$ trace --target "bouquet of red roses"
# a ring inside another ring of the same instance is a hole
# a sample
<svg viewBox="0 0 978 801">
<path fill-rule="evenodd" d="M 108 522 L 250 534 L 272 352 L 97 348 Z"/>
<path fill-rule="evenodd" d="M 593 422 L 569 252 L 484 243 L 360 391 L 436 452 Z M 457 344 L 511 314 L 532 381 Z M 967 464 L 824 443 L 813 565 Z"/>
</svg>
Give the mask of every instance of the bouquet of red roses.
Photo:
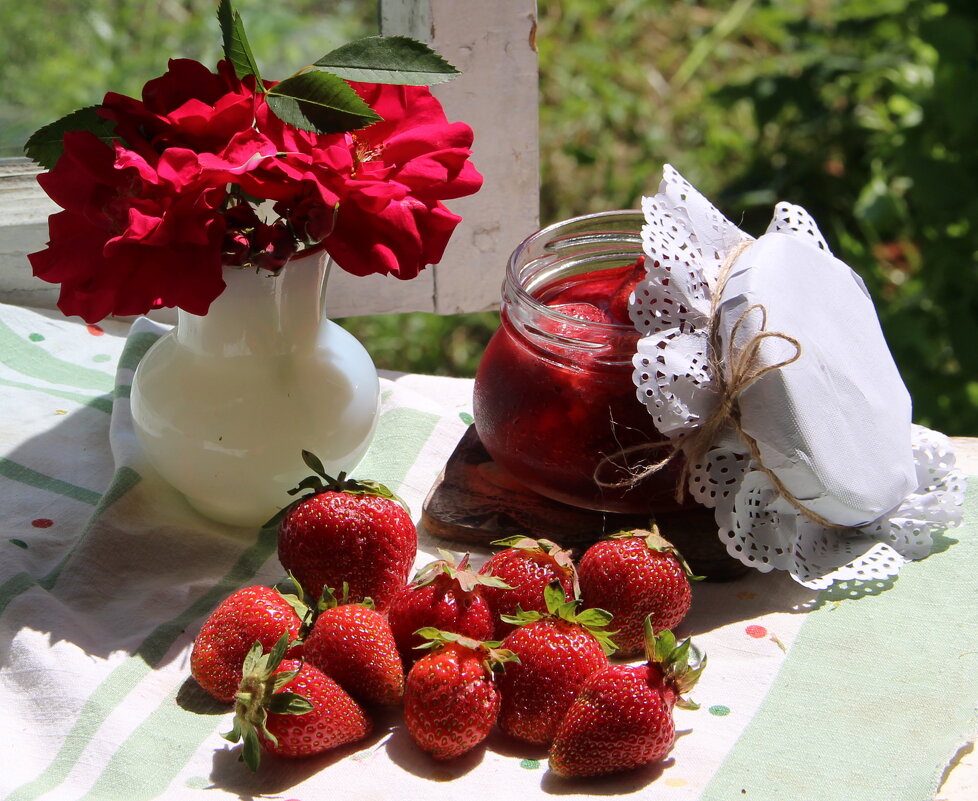
<svg viewBox="0 0 978 801">
<path fill-rule="evenodd" d="M 358 275 L 377 273 L 409 279 L 440 259 L 459 218 L 443 205 L 443 201 L 477 192 L 483 180 L 470 161 L 473 133 L 466 123 L 451 123 L 426 86 L 451 78 L 458 71 L 425 45 L 405 37 L 371 37 L 347 44 L 281 82 L 262 80 L 240 18 L 228 0 L 221 0 L 218 11 L 226 56 L 214 72 L 194 60 L 172 59 L 165 74 L 145 84 L 141 100 L 109 92 L 101 104 L 76 111 L 34 133 L 24 151 L 49 171 L 37 177 L 42 189 L 64 210 L 50 216 L 48 248 L 29 256 L 35 276 L 60 285 L 59 309 L 93 323 L 110 314 L 131 315 L 172 305 L 202 316 L 224 288 L 224 267 L 248 267 L 277 272 L 298 252 L 323 248 L 340 268 Z"/>
</svg>

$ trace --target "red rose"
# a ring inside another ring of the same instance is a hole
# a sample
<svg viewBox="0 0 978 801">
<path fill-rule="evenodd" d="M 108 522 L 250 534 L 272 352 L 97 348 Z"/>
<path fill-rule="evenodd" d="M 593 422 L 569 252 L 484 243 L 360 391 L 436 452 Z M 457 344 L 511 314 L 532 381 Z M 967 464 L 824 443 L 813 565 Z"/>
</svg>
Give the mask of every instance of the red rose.
<svg viewBox="0 0 978 801">
<path fill-rule="evenodd" d="M 255 197 L 274 200 L 293 197 L 296 193 L 295 182 L 302 179 L 303 174 L 301 170 L 286 167 L 282 162 L 277 145 L 255 129 L 248 129 L 233 136 L 223 149 L 215 153 L 201 153 L 198 160 L 204 177 L 212 185 L 237 184 L 247 193 Z"/>
<path fill-rule="evenodd" d="M 67 315 L 78 315 L 91 324 L 109 315 L 134 315 L 158 305 L 177 306 L 196 314 L 204 314 L 223 289 L 221 254 L 224 226 L 221 208 L 226 190 L 198 182 L 201 172 L 191 151 L 172 147 L 153 164 L 118 144 L 110 148 L 89 132 L 66 133 L 64 153 L 53 170 L 37 178 L 48 195 L 65 210 L 49 217 L 50 241 L 46 250 L 29 255 L 35 276 L 62 286 L 58 306 Z"/>
<path fill-rule="evenodd" d="M 472 194 L 481 187 L 482 177 L 468 160 L 473 137 L 471 128 L 463 123 L 449 124 L 439 103 L 426 87 L 352 83 L 353 88 L 384 119 L 350 136 L 354 157 L 353 168 L 339 193 L 339 206 L 332 234 L 325 240 L 326 249 L 340 267 L 359 276 L 377 272 L 407 279 L 415 277 L 427 264 L 438 263 L 460 218 L 442 205 L 440 200 Z"/>
<path fill-rule="evenodd" d="M 327 251 L 340 267 L 354 275 L 389 274 L 404 280 L 416 277 L 425 266 L 439 262 L 452 233 L 461 219 L 439 203 L 430 206 L 408 195 L 376 204 L 372 198 L 351 191 L 340 205 L 332 234 L 325 241 Z"/>
<path fill-rule="evenodd" d="M 142 101 L 114 93 L 105 94 L 100 114 L 116 123 L 116 132 L 128 145 L 147 157 L 137 145 L 146 142 L 157 153 L 170 146 L 187 147 L 198 153 L 220 153 L 237 133 L 251 129 L 254 121 L 256 98 L 254 78 L 239 80 L 229 62 L 221 61 L 216 74 L 198 62 L 187 59 L 170 59 L 166 74 L 147 82 L 142 93 Z"/>
<path fill-rule="evenodd" d="M 408 187 L 413 194 L 425 200 L 444 200 L 473 194 L 481 188 L 483 178 L 469 160 L 473 140 L 473 130 L 465 123 L 448 123 L 440 102 L 424 87 L 351 83 L 354 89 L 384 119 L 354 134 L 360 154 L 364 156 L 359 166 L 359 176 L 364 180 L 396 181 Z"/>
<path fill-rule="evenodd" d="M 29 256 L 36 276 L 62 285 L 59 307 L 92 323 L 109 314 L 136 315 L 160 304 L 203 315 L 223 288 L 222 264 L 279 270 L 302 243 L 323 245 L 341 268 L 358 275 L 381 273 L 408 279 L 439 260 L 460 218 L 442 205 L 443 200 L 471 194 L 481 186 L 482 177 L 470 163 L 472 130 L 463 123 L 448 124 L 441 105 L 426 88 L 353 83 L 353 87 L 384 119 L 354 134 L 321 135 L 291 127 L 274 115 L 252 77 L 240 80 L 226 61 L 214 73 L 193 60 L 170 60 L 166 74 L 145 84 L 141 100 L 108 93 L 98 113 L 114 123 L 115 142 L 111 147 L 85 131 L 66 134 L 62 159 L 38 181 L 63 211 L 51 216 L 48 248 Z M 258 219 L 249 199 L 271 200 L 277 220 Z"/>
<path fill-rule="evenodd" d="M 256 109 L 256 128 L 260 136 L 278 149 L 277 158 L 263 160 L 237 179 L 241 187 L 249 195 L 275 200 L 274 211 L 288 221 L 302 238 L 316 243 L 332 232 L 334 214 L 340 192 L 353 171 L 354 163 L 349 137 L 343 134 L 322 135 L 290 127 L 276 116 L 262 98 Z"/>
<path fill-rule="evenodd" d="M 281 220 L 273 224 L 261 224 L 255 231 L 253 247 L 255 266 L 274 273 L 284 267 L 297 250 L 295 238 L 288 229 L 286 223 Z"/>
</svg>

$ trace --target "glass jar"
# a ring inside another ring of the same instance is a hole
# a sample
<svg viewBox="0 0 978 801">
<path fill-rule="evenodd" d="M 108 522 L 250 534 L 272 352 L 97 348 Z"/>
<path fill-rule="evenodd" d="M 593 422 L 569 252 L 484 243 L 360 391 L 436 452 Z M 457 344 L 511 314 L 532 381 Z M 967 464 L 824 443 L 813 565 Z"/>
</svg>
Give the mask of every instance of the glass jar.
<svg viewBox="0 0 978 801">
<path fill-rule="evenodd" d="M 616 211 L 583 216 L 552 225 L 532 235 L 517 247 L 510 259 L 502 291 L 501 324 L 488 345 L 476 375 L 474 394 L 475 427 L 485 448 L 497 464 L 530 489 L 549 498 L 578 507 L 610 512 L 636 513 L 677 511 L 675 492 L 681 465 L 679 456 L 658 472 L 642 475 L 643 467 L 659 461 L 670 452 L 667 440 L 659 434 L 632 381 L 632 361 L 639 335 L 627 318 L 627 300 L 643 255 L 641 238 L 642 214 L 636 211 Z M 614 320 L 589 310 L 596 294 L 612 306 Z"/>
</svg>

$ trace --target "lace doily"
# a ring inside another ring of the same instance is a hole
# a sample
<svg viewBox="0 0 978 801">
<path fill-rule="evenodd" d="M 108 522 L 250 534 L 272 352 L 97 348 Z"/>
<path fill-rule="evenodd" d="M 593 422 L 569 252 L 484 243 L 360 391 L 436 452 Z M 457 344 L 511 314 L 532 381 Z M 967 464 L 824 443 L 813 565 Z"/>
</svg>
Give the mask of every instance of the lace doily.
<svg viewBox="0 0 978 801">
<path fill-rule="evenodd" d="M 752 383 L 740 398 L 739 431 L 727 424 L 699 458 L 689 462 L 688 490 L 697 502 L 714 510 L 719 534 L 731 556 L 760 571 L 785 570 L 804 585 L 820 589 L 841 580 L 876 580 L 894 575 L 904 563 L 930 554 L 934 535 L 960 522 L 965 484 L 946 436 L 909 423 L 910 401 L 883 340 L 867 291 L 859 278 L 831 254 L 813 219 L 800 207 L 780 202 L 765 234 L 758 241 L 738 229 L 668 164 L 657 196 L 643 199 L 647 278 L 637 286 L 630 303 L 631 320 L 642 334 L 633 362 L 636 391 L 662 433 L 676 440 L 696 431 L 716 409 L 722 389 L 713 370 L 730 370 L 728 359 L 711 352 L 711 340 L 732 356 L 746 339 L 764 332 L 769 312 L 787 341 L 798 333 L 799 358 L 786 362 L 780 332 L 760 344 L 758 359 L 768 365 L 785 365 Z M 819 306 L 819 291 L 797 289 L 803 279 L 826 293 L 829 301 Z M 834 443 L 824 428 L 827 420 L 843 429 Z"/>
</svg>

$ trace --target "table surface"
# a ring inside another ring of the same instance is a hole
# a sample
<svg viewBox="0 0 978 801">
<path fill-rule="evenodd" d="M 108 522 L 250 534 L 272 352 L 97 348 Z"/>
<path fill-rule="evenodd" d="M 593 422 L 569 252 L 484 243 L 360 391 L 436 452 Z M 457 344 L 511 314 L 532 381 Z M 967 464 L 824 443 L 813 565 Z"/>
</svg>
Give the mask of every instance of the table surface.
<svg viewBox="0 0 978 801">
<path fill-rule="evenodd" d="M 967 801 L 978 798 L 978 754 L 975 750 L 975 737 L 964 744 L 949 765 L 949 771 L 936 796 L 934 801 Z M 957 463 L 966 474 L 973 477 L 978 475 L 978 438 L 968 437 L 955 437 L 951 439 L 955 449 Z"/>
<path fill-rule="evenodd" d="M 710 664 L 693 696 L 701 709 L 676 713 L 680 735 L 669 759 L 659 766 L 597 782 L 562 783 L 546 771 L 546 755 L 493 734 L 484 748 L 457 762 L 438 765 L 415 750 L 396 711 L 377 715 L 375 732 L 366 742 L 305 762 L 268 759 L 258 776 L 248 774 L 219 733 L 229 728 L 228 708 L 210 701 L 189 677 L 187 661 L 195 633 L 210 610 L 235 588 L 280 578 L 273 532 L 232 529 L 201 519 L 145 464 L 128 421 L 128 387 L 139 356 L 161 331 L 151 326 L 133 332 L 121 321 L 89 327 L 53 313 L 0 305 L 0 548 L 0 701 L 9 733 L 0 778 L 0 799 L 311 798 L 455 798 L 486 792 L 524 798 L 633 794 L 649 801 L 756 799 L 943 799 L 957 801 L 978 797 L 978 762 L 973 751 L 978 703 L 978 525 L 978 496 L 969 490 L 963 526 L 940 539 L 934 555 L 906 566 L 896 579 L 811 591 L 782 574 L 752 573 L 733 582 L 697 584 L 692 611 L 680 630 L 709 654 Z M 471 421 L 471 380 L 385 373 L 378 434 L 357 474 L 385 482 L 406 499 L 418 520 L 423 499 Z M 417 567 L 432 559 L 438 546 L 471 551 L 477 565 L 489 552 L 436 539 L 421 529 Z M 955 438 L 958 463 L 967 474 L 978 475 L 978 439 Z"/>
</svg>

